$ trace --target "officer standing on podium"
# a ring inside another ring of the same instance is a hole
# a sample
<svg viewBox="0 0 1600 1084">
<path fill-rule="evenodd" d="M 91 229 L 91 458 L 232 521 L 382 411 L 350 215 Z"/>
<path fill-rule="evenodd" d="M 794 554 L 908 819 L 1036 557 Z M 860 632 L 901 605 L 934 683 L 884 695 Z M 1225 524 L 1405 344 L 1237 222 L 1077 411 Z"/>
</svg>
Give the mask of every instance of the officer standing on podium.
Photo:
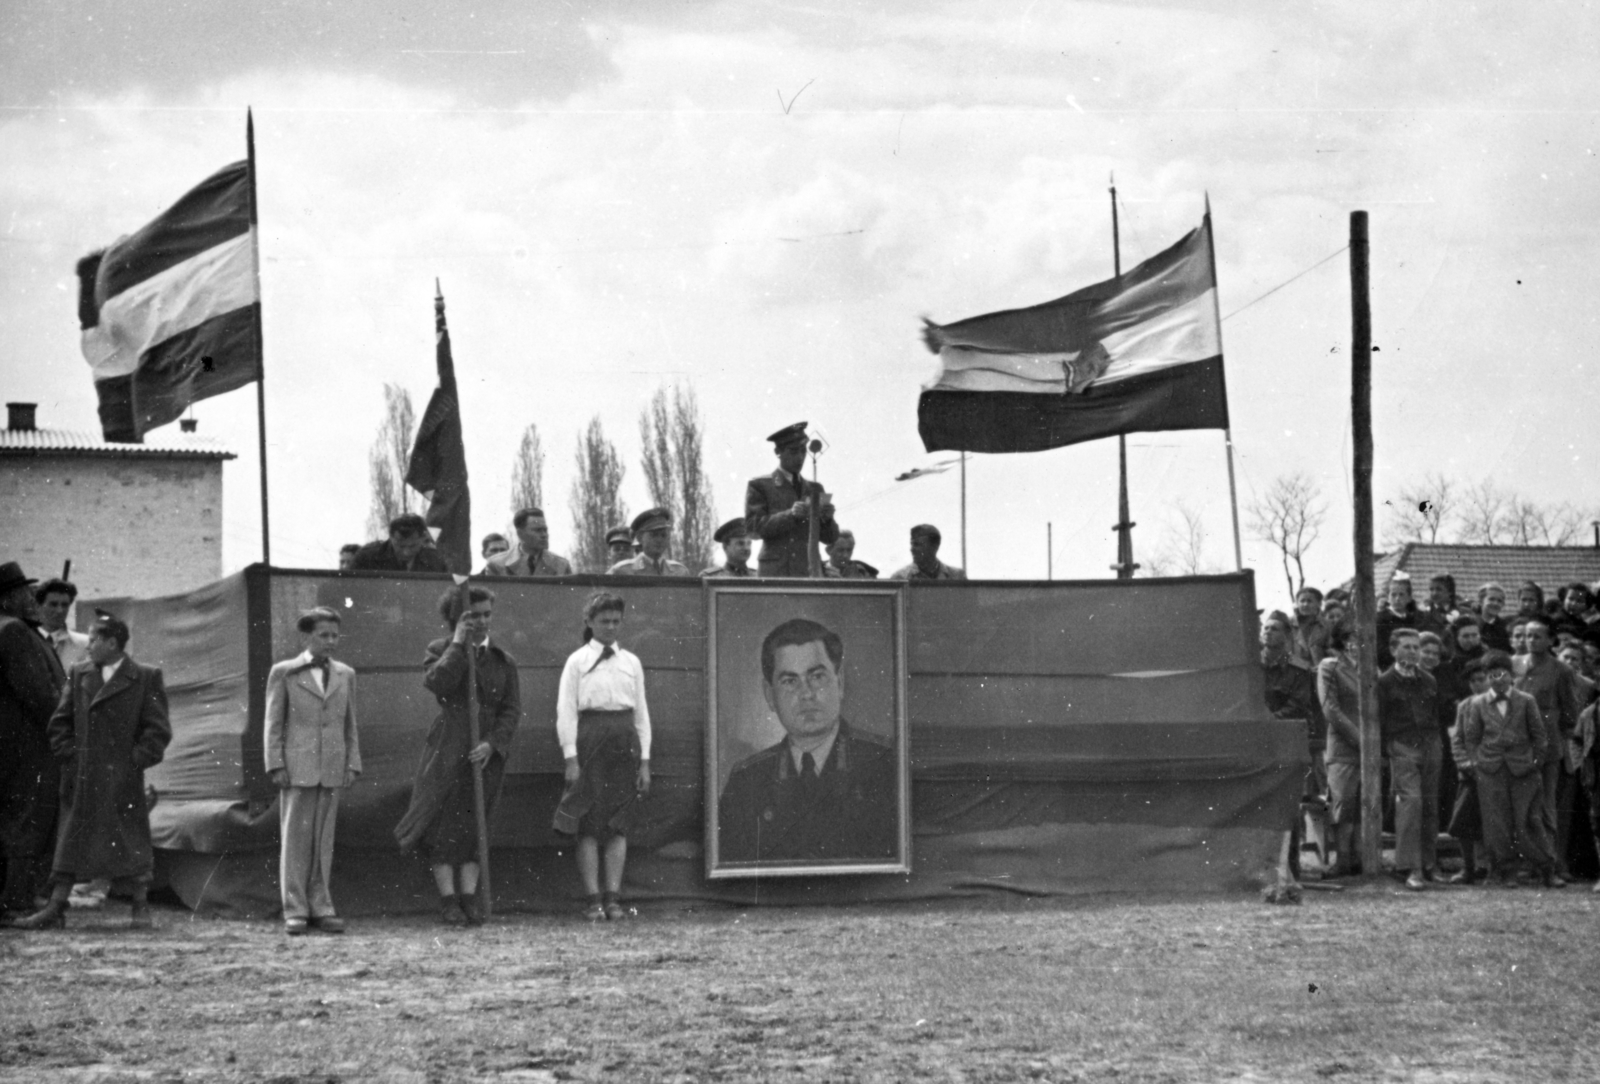
<svg viewBox="0 0 1600 1084">
<path fill-rule="evenodd" d="M 778 460 L 778 469 L 771 474 L 752 479 L 746 487 L 746 524 L 751 534 L 761 538 L 762 546 L 758 563 L 761 577 L 807 577 L 810 573 L 810 497 L 815 492 L 818 498 L 818 542 L 826 546 L 838 538 L 833 505 L 817 483 L 805 480 L 802 475 L 807 451 L 806 422 L 799 422 L 771 434 L 767 439 L 773 443 Z"/>
</svg>

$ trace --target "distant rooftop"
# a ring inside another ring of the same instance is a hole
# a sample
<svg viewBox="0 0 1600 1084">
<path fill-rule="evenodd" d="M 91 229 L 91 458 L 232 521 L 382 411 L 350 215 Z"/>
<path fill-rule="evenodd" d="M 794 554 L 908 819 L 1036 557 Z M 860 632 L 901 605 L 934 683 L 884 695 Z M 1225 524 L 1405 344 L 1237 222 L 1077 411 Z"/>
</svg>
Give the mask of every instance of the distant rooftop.
<svg viewBox="0 0 1600 1084">
<path fill-rule="evenodd" d="M 1538 583 L 1548 593 L 1575 580 L 1590 584 L 1600 581 L 1600 549 L 1592 546 L 1538 546 L 1443 544 L 1412 542 L 1393 552 L 1378 556 L 1374 570 L 1375 587 L 1381 598 L 1396 571 L 1405 570 L 1412 578 L 1414 596 L 1424 598 L 1430 576 L 1448 573 L 1454 577 L 1461 597 L 1473 597 L 1484 582 L 1499 582 L 1514 599 L 1517 586 L 1528 579 Z"/>
<path fill-rule="evenodd" d="M 236 458 L 236 454 L 215 438 L 186 434 L 149 438 L 142 444 L 107 443 L 98 433 L 56 429 L 2 429 L 0 433 L 0 457 L 36 456 L 46 454 L 67 454 L 103 457 L 216 459 L 227 460 Z"/>
</svg>

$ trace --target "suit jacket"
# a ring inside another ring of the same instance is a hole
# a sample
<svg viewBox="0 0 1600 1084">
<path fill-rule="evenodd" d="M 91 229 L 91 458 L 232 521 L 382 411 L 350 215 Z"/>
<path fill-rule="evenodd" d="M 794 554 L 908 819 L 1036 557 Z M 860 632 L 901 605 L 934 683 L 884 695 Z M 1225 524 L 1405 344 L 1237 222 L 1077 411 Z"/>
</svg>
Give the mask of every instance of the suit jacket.
<svg viewBox="0 0 1600 1084">
<path fill-rule="evenodd" d="M 898 839 L 898 768 L 894 747 L 880 739 L 858 732 L 842 721 L 837 738 L 816 779 L 807 784 L 797 771 L 786 739 L 736 765 L 719 800 L 718 839 L 720 860 L 731 863 L 855 861 L 884 862 L 896 859 Z"/>
<path fill-rule="evenodd" d="M 815 491 L 821 500 L 821 488 L 814 482 L 801 478 L 799 487 L 781 470 L 775 470 L 771 475 L 754 478 L 748 481 L 745 502 L 746 529 L 763 539 L 758 561 L 759 573 L 762 577 L 805 577 L 809 575 L 809 521 L 793 515 L 792 508 L 797 501 L 808 500 Z M 819 543 L 826 545 L 837 541 L 839 529 L 832 516 L 824 516 L 819 523 Z M 826 560 L 819 548 L 817 555 L 821 564 Z"/>
<path fill-rule="evenodd" d="M 572 574 L 572 566 L 566 558 L 548 551 L 541 553 L 538 561 L 530 566 L 529 555 L 523 550 L 519 541 L 508 550 L 490 557 L 487 561 L 483 573 L 492 576 L 566 576 Z"/>
<path fill-rule="evenodd" d="M 1515 688 L 1508 690 L 1508 708 L 1506 716 L 1502 719 L 1491 692 L 1475 695 L 1465 702 L 1461 724 L 1463 745 L 1467 754 L 1480 771 L 1495 772 L 1505 769 L 1515 776 L 1524 776 L 1539 769 L 1548 741 L 1544 723 L 1537 704 L 1532 696 Z"/>
<path fill-rule="evenodd" d="M 102 682 L 101 669 L 89 660 L 74 666 L 48 728 L 53 753 L 62 761 L 61 812 L 53 869 L 82 879 L 148 876 L 154 867 L 143 771 L 161 762 L 171 735 L 162 671 L 125 657 L 109 682 Z"/>
<path fill-rule="evenodd" d="M 409 567 L 400 560 L 391 542 L 385 539 L 368 543 L 360 548 L 352 558 L 351 570 L 431 572 L 449 572 L 448 566 L 442 554 L 435 548 L 425 547 L 419 551 Z"/>
<path fill-rule="evenodd" d="M 1580 710 L 1574 672 L 1558 659 L 1548 655 L 1536 664 L 1531 654 L 1514 656 L 1513 664 L 1516 675 L 1515 688 L 1531 695 L 1537 703 L 1545 729 L 1547 759 L 1559 758 L 1562 753 L 1562 739 L 1575 728 Z"/>
<path fill-rule="evenodd" d="M 321 690 L 308 652 L 274 665 L 268 675 L 264 732 L 266 770 L 287 769 L 290 786 L 343 788 L 347 770 L 358 774 L 362 771 L 355 711 L 354 669 L 338 660 L 331 660 L 327 690 Z"/>
<path fill-rule="evenodd" d="M 20 857 L 46 853 L 54 840 L 59 782 L 59 767 L 50 749 L 47 729 L 67 676 L 52 647 L 28 621 L 0 615 L 0 853 Z"/>
</svg>

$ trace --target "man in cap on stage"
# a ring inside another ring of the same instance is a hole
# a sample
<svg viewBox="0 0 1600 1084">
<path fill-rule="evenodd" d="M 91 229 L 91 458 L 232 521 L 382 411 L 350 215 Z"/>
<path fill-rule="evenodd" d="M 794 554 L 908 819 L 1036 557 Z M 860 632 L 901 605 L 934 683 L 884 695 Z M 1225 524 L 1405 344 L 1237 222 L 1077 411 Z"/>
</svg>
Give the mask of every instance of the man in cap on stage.
<svg viewBox="0 0 1600 1084">
<path fill-rule="evenodd" d="M 608 569 L 608 575 L 687 576 L 692 575 L 685 565 L 666 556 L 670 544 L 672 521 L 671 514 L 666 509 L 657 507 L 641 512 L 631 523 L 631 532 L 641 545 L 641 552 L 632 558 L 617 563 Z"/>
<path fill-rule="evenodd" d="M 104 877 L 130 888 L 133 900 L 130 927 L 151 928 L 146 894 L 154 871 L 144 771 L 161 762 L 171 736 L 162 670 L 140 664 L 125 653 L 130 631 L 125 621 L 99 610 L 90 633 L 89 658 L 75 666 L 49 725 L 50 745 L 62 767 L 60 819 L 54 858 L 52 895 L 43 909 L 12 924 L 19 929 L 62 927 L 73 883 Z"/>
<path fill-rule="evenodd" d="M 357 570 L 428 572 L 450 572 L 442 554 L 427 545 L 428 531 L 423 517 L 415 513 L 405 513 L 390 520 L 389 537 L 386 541 L 374 541 L 361 547 L 352 560 L 350 569 Z"/>
<path fill-rule="evenodd" d="M 815 491 L 819 500 L 819 542 L 824 545 L 832 544 L 839 537 L 833 506 L 817 483 L 805 480 L 801 473 L 807 453 L 806 422 L 799 422 L 771 434 L 767 439 L 772 442 L 779 462 L 773 474 L 754 478 L 747 484 L 745 517 L 748 530 L 763 540 L 758 564 L 761 577 L 807 577 L 810 573 L 810 496 Z"/>
<path fill-rule="evenodd" d="M 606 567 L 630 560 L 635 556 L 632 533 L 628 527 L 623 526 L 614 528 L 608 531 L 605 538 L 608 550 L 609 559 Z"/>
<path fill-rule="evenodd" d="M 748 566 L 752 545 L 743 517 L 739 517 L 728 521 L 721 525 L 714 534 L 714 540 L 722 546 L 725 559 L 723 564 L 701 572 L 702 577 L 723 577 L 754 578 L 758 574 Z"/>
<path fill-rule="evenodd" d="M 0 563 L 0 847 L 6 862 L 1 912 L 29 913 L 36 907 L 35 892 L 42 887 L 49 870 L 48 858 L 55 839 L 59 770 L 48 741 L 48 723 L 60 700 L 65 673 L 54 649 L 39 631 L 33 579 L 26 577 L 17 562 Z"/>
</svg>

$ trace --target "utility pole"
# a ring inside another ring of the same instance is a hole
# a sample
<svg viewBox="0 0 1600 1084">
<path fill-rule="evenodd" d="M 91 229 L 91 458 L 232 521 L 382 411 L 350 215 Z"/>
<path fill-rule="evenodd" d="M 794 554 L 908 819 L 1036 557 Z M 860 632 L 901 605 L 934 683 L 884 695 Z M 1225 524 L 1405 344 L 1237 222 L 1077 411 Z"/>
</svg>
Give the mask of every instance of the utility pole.
<svg viewBox="0 0 1600 1084">
<path fill-rule="evenodd" d="M 1127 475 L 1126 434 L 1118 433 L 1119 466 L 1119 522 L 1113 526 L 1118 536 L 1117 562 L 1112 567 L 1118 579 L 1131 579 L 1140 566 L 1134 562 L 1131 532 L 1136 524 L 1130 521 Z M 1113 235 L 1114 275 L 1120 281 L 1120 235 L 1115 184 L 1113 174 L 1110 187 Z"/>
<path fill-rule="evenodd" d="M 1374 579 L 1372 478 L 1374 455 L 1372 420 L 1371 327 L 1368 222 L 1367 211 L 1353 211 L 1350 216 L 1350 271 L 1352 314 L 1352 400 L 1354 516 L 1354 594 L 1355 626 L 1358 642 L 1358 680 L 1361 729 L 1361 819 L 1360 851 L 1364 873 L 1377 874 L 1381 869 L 1382 796 L 1381 785 L 1381 741 L 1377 707 L 1376 599 Z"/>
</svg>

